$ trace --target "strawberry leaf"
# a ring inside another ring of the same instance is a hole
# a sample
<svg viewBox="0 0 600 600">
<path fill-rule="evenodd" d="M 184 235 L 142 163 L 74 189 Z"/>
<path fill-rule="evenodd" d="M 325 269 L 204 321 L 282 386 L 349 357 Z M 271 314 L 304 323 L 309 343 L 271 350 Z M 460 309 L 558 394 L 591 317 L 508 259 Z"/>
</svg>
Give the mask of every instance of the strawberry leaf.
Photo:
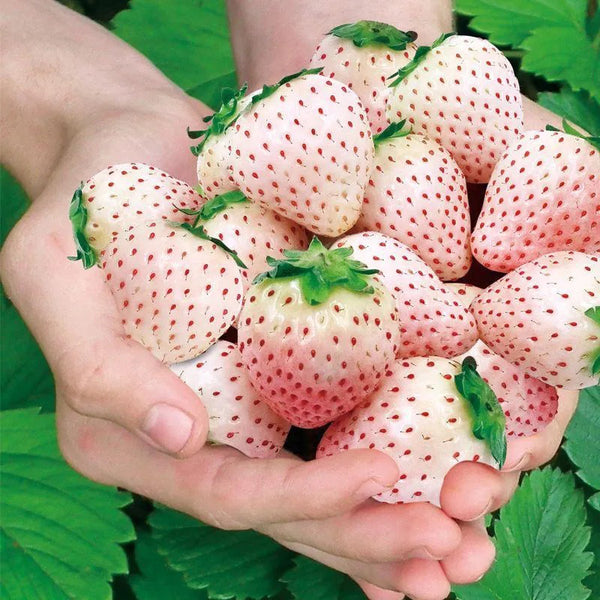
<svg viewBox="0 0 600 600">
<path fill-rule="evenodd" d="M 577 130 L 570 125 L 564 118 L 562 124 L 564 133 L 577 137 L 584 140 L 590 144 L 597 149 L 600 150 L 600 137 L 592 136 L 586 136 L 582 134 Z M 561 131 L 553 126 L 549 124 L 545 126 L 547 131 Z"/>
<path fill-rule="evenodd" d="M 596 375 L 596 374 L 600 373 L 600 346 L 594 351 L 592 352 L 591 359 L 592 359 L 591 370 L 592 374 Z M 596 306 L 586 310 L 584 314 L 593 321 L 600 326 L 600 306 Z"/>
<path fill-rule="evenodd" d="M 272 269 L 259 275 L 255 278 L 254 283 L 259 283 L 266 280 L 275 280 L 285 278 L 294 278 L 298 280 L 305 301 L 312 305 L 317 305 L 325 302 L 335 288 L 342 288 L 358 293 L 370 294 L 375 293 L 368 276 L 380 272 L 375 269 L 370 269 L 360 262 L 348 258 L 353 253 L 353 248 L 327 249 L 318 238 L 314 237 L 306 251 L 292 250 L 284 250 L 284 259 L 266 258 Z"/>
<path fill-rule="evenodd" d="M 85 269 L 89 269 L 98 263 L 98 256 L 96 252 L 90 244 L 85 233 L 85 229 L 88 219 L 88 214 L 82 193 L 83 183 L 76 189 L 72 198 L 69 210 L 69 218 L 72 224 L 74 240 L 76 247 L 76 255 L 67 257 L 73 261 L 81 260 Z"/>
<path fill-rule="evenodd" d="M 352 24 L 346 24 L 335 27 L 327 33 L 342 39 L 348 39 L 352 41 L 354 45 L 360 48 L 367 46 L 385 46 L 393 50 L 400 51 L 405 49 L 408 43 L 415 41 L 417 38 L 417 33 L 412 31 L 406 32 L 400 30 L 388 24 L 373 21 L 363 20 Z"/>
<path fill-rule="evenodd" d="M 432 46 L 420 46 L 417 50 L 413 58 L 410 62 L 388 78 L 388 80 L 393 80 L 387 85 L 391 88 L 396 86 L 419 66 L 423 61 L 432 49 L 439 47 L 444 41 L 456 33 L 453 32 L 443 34 L 433 42 Z"/>
<path fill-rule="evenodd" d="M 208 221 L 231 205 L 241 203 L 248 202 L 248 200 L 244 194 L 239 190 L 233 190 L 217 196 L 216 196 L 201 207 L 199 214 L 200 218 L 204 221 Z"/>
<path fill-rule="evenodd" d="M 306 75 L 320 74 L 324 68 L 320 67 L 319 68 L 305 69 L 293 74 L 287 76 L 283 78 L 278 82 L 272 85 L 264 85 L 261 91 L 253 95 L 251 99 L 251 105 L 254 105 L 260 101 L 272 95 L 279 88 L 289 82 Z"/>
<path fill-rule="evenodd" d="M 578 469 L 576 473 L 579 478 L 596 491 L 600 491 L 600 463 L 597 458 L 600 454 L 600 438 L 598 434 L 600 427 L 600 385 L 596 385 L 580 391 L 577 409 L 565 433 L 566 441 L 564 449 L 572 462 Z M 593 507 L 600 511 L 600 494 L 595 494 L 589 501 Z"/>
<path fill-rule="evenodd" d="M 545 92 L 540 94 L 537 99 L 538 103 L 555 113 L 561 116 L 588 132 L 593 136 L 600 136 L 600 104 L 586 93 L 582 92 L 575 92 L 565 85 L 558 93 Z M 600 17 L 600 10 L 598 14 Z"/>
<path fill-rule="evenodd" d="M 455 586 L 454 590 L 459 600 L 586 600 L 591 595 L 581 582 L 588 574 L 593 558 L 592 553 L 586 550 L 590 540 L 590 528 L 585 525 L 586 515 L 583 492 L 575 488 L 573 475 L 549 468 L 540 471 L 535 471 L 525 477 L 511 500 L 500 512 L 500 518 L 494 521 L 495 542 L 497 553 L 495 564 L 481 581 L 467 586 Z"/>
<path fill-rule="evenodd" d="M 455 376 L 455 384 L 460 394 L 466 401 L 471 413 L 473 427 L 472 432 L 475 437 L 486 442 L 494 459 L 501 468 L 505 462 L 507 445 L 505 430 L 505 416 L 494 392 L 478 373 L 475 359 L 469 356 L 462 361 L 462 371 Z"/>
<path fill-rule="evenodd" d="M 404 129 L 405 120 L 398 122 L 393 122 L 380 133 L 373 136 L 373 142 L 376 149 L 381 143 L 390 139 L 406 137 L 408 135 L 412 132 L 412 128 L 409 125 L 408 129 Z"/>
</svg>

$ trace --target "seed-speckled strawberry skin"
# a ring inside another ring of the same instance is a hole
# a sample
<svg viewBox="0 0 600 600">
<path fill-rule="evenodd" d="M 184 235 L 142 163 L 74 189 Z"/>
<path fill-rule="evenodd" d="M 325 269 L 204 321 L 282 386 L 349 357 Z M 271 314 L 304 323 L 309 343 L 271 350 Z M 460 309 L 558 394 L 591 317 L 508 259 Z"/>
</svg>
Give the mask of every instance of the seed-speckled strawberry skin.
<svg viewBox="0 0 600 600">
<path fill-rule="evenodd" d="M 240 352 L 252 383 L 273 410 L 294 425 L 306 428 L 322 426 L 349 411 L 377 388 L 385 371 L 394 360 L 399 339 L 399 331 L 394 298 L 386 288 L 374 279 L 374 294 L 362 294 L 338 288 L 334 290 L 326 301 L 316 306 L 309 305 L 304 299 L 297 280 L 267 280 L 252 286 L 247 293 L 239 320 L 238 335 Z"/>
<path fill-rule="evenodd" d="M 369 45 L 359 48 L 350 39 L 343 39 L 334 35 L 327 35 L 318 45 L 310 62 L 311 67 L 324 67 L 323 75 L 344 83 L 358 95 L 364 107 L 373 133 L 380 133 L 388 124 L 385 109 L 390 89 L 386 79 L 410 61 L 416 52 L 417 45 L 409 42 L 404 50 L 394 50 L 381 44 Z"/>
<path fill-rule="evenodd" d="M 349 88 L 340 82 L 317 75 L 305 75 L 281 86 L 275 93 L 245 109 L 232 127 L 230 171 L 235 182 L 248 198 L 302 225 L 314 233 L 334 237 L 342 234 L 354 225 L 359 216 L 364 194 L 372 164 L 374 149 L 368 122 L 360 100 Z"/>
<path fill-rule="evenodd" d="M 445 357 L 456 356 L 465 352 L 476 342 L 478 334 L 474 318 L 449 287 L 440 280 L 428 265 L 406 246 L 382 234 L 374 232 L 364 232 L 344 237 L 334 243 L 333 248 L 350 247 L 354 249 L 353 258 L 381 271 L 378 277 L 395 297 L 401 334 L 398 355 L 402 358 L 433 355 Z"/>
<path fill-rule="evenodd" d="M 102 251 L 117 233 L 133 224 L 159 220 L 185 221 L 189 219 L 175 207 L 198 209 L 204 201 L 188 184 L 173 177 L 161 170 L 143 163 L 125 163 L 108 167 L 91 177 L 82 188 L 83 201 L 87 211 L 88 219 L 85 230 L 85 234 L 91 246 L 98 252 Z"/>
<path fill-rule="evenodd" d="M 486 444 L 473 436 L 471 420 L 465 403 L 456 389 L 453 377 L 460 371 L 457 361 L 436 357 L 419 357 L 396 361 L 383 381 L 379 390 L 350 413 L 337 420 L 327 429 L 317 451 L 317 457 L 328 456 L 348 449 L 361 448 L 375 449 L 384 452 L 395 460 L 401 475 L 393 489 L 375 496 L 376 500 L 389 503 L 402 503 L 426 501 L 439 506 L 440 493 L 445 475 L 453 466 L 463 461 L 474 461 L 496 466 Z"/>
<path fill-rule="evenodd" d="M 545 255 L 521 266 L 484 290 L 472 303 L 471 309 L 476 319 L 481 338 L 492 350 L 531 375 L 551 385 L 568 389 L 579 389 L 597 384 L 598 376 L 591 375 L 592 357 L 600 345 L 600 326 L 583 313 L 589 309 L 600 305 L 600 260 L 599 256 L 567 251 L 563 251 Z"/>
<path fill-rule="evenodd" d="M 159 359 L 168 363 L 184 361 L 199 355 L 217 340 L 232 324 L 239 313 L 242 301 L 242 276 L 232 257 L 214 244 L 160 221 L 135 225 L 117 235 L 101 254 L 100 259 L 105 279 L 114 297 L 126 335 L 145 346 Z"/>
<path fill-rule="evenodd" d="M 407 120 L 416 131 L 424 134 L 437 142 L 450 152 L 470 183 L 487 183 L 495 165 L 508 146 L 519 136 L 523 128 L 523 113 L 519 85 L 510 63 L 498 49 L 486 40 L 469 36 L 456 35 L 448 38 L 438 48 L 433 48 L 416 68 L 394 87 L 389 97 L 387 112 L 390 121 Z"/>
<path fill-rule="evenodd" d="M 496 166 L 488 185 L 482 209 L 472 236 L 473 254 L 480 263 L 493 271 L 508 272 L 544 254 L 562 250 L 571 250 L 591 253 L 600 251 L 600 152 L 584 140 L 575 136 L 553 131 L 531 131 L 524 134 L 510 146 Z"/>
<path fill-rule="evenodd" d="M 361 215 L 355 227 L 355 231 L 378 231 L 394 238 L 408 246 L 424 260 L 442 280 L 448 281 L 462 278 L 469 269 L 472 260 L 469 244 L 471 227 L 467 192 L 465 178 L 451 155 L 438 144 L 419 134 L 410 134 L 404 137 L 383 140 L 376 148 L 374 167 L 366 191 Z"/>
<path fill-rule="evenodd" d="M 274 413 L 261 399 L 250 383 L 236 345 L 222 341 L 218 341 L 198 358 L 188 361 L 171 365 L 171 369 L 190 387 L 196 392 L 207 411 L 209 419 L 208 440 L 213 443 L 231 446 L 236 448 L 246 455 L 255 458 L 274 458 L 282 448 L 291 425 Z"/>
</svg>

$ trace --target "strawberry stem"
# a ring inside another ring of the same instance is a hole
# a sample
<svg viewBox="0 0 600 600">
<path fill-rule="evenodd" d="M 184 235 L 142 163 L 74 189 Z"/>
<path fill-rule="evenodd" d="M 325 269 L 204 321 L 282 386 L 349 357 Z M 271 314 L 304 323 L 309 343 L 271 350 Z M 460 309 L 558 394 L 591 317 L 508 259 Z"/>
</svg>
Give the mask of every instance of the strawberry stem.
<svg viewBox="0 0 600 600">
<path fill-rule="evenodd" d="M 328 34 L 333 35 L 339 38 L 351 40 L 355 46 L 361 48 L 367 46 L 385 46 L 393 50 L 398 51 L 404 50 L 408 43 L 415 41 L 417 38 L 417 33 L 413 31 L 405 32 L 396 28 L 391 25 L 379 22 L 366 20 L 362 20 L 352 24 L 346 24 L 335 27 Z"/>
<path fill-rule="evenodd" d="M 68 259 L 74 261 L 81 260 L 85 269 L 89 269 L 98 263 L 98 256 L 95 250 L 90 244 L 86 236 L 85 231 L 88 219 L 88 212 L 83 197 L 82 189 L 84 184 L 82 183 L 75 191 L 70 204 L 69 213 L 69 218 L 72 224 L 74 239 L 76 247 L 76 256 L 69 256 Z"/>
<path fill-rule="evenodd" d="M 587 142 L 591 145 L 598 150 L 600 150 L 600 136 L 586 136 L 578 131 L 573 127 L 563 118 L 562 124 L 564 133 L 580 138 Z M 545 126 L 547 131 L 554 131 L 556 132 L 560 130 L 553 126 L 549 124 Z"/>
<path fill-rule="evenodd" d="M 468 356 L 463 360 L 460 373 L 455 376 L 455 384 L 460 394 L 465 400 L 472 418 L 472 432 L 475 437 L 486 442 L 493 457 L 501 468 L 506 460 L 507 443 L 505 431 L 506 422 L 504 413 L 494 392 L 477 371 L 477 363 L 473 357 Z"/>
<path fill-rule="evenodd" d="M 401 68 L 395 73 L 388 77 L 388 80 L 393 80 L 387 85 L 390 87 L 395 87 L 419 66 L 431 50 L 436 48 L 442 44 L 447 39 L 456 34 L 452 32 L 443 34 L 437 39 L 433 43 L 431 46 L 420 46 L 417 50 L 411 62 Z"/>
<path fill-rule="evenodd" d="M 315 236 L 311 242 L 308 249 L 304 251 L 292 250 L 284 250 L 285 259 L 266 258 L 272 269 L 257 276 L 253 283 L 257 283 L 270 279 L 279 279 L 290 278 L 298 280 L 305 301 L 312 305 L 317 305 L 326 301 L 335 288 L 341 288 L 358 293 L 370 294 L 374 293 L 374 289 L 370 283 L 370 276 L 379 272 L 375 269 L 369 269 L 361 262 L 349 258 L 353 252 L 352 248 L 327 249 Z"/>
<path fill-rule="evenodd" d="M 374 136 L 373 135 L 373 140 L 375 148 L 376 148 L 383 142 L 389 139 L 406 137 L 408 135 L 412 132 L 412 128 L 408 126 L 408 129 L 404 130 L 405 120 L 398 122 L 393 122 L 385 129 L 380 133 Z"/>
<path fill-rule="evenodd" d="M 600 346 L 592 352 L 591 355 L 591 371 L 593 375 L 600 374 Z M 600 306 L 597 306 L 587 309 L 584 314 L 593 321 L 600 326 Z"/>
</svg>

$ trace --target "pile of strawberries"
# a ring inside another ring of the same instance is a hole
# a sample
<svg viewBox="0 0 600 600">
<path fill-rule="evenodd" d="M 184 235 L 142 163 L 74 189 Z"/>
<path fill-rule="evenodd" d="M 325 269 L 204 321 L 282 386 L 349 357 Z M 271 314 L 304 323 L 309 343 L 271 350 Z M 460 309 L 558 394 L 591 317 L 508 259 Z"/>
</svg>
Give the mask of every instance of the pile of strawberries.
<svg viewBox="0 0 600 600">
<path fill-rule="evenodd" d="M 199 186 L 195 189 L 152 166 L 131 163 L 107 167 L 76 190 L 70 209 L 79 257 L 86 267 L 99 265 L 116 302 L 126 334 L 150 350 L 196 391 L 210 414 L 210 441 L 233 446 L 252 457 L 272 457 L 282 448 L 291 425 L 308 429 L 330 424 L 318 446 L 317 457 L 359 447 L 379 449 L 396 459 L 401 475 L 395 488 L 377 499 L 388 502 L 438 501 L 444 474 L 459 461 L 473 460 L 500 467 L 506 456 L 506 436 L 530 436 L 541 430 L 557 413 L 557 388 L 578 389 L 597 384 L 600 367 L 600 141 L 572 130 L 525 131 L 518 83 L 507 59 L 489 42 L 469 36 L 443 35 L 431 47 L 415 45 L 416 35 L 381 23 L 364 21 L 334 28 L 317 47 L 308 69 L 254 92 L 224 90 L 222 107 L 195 133 Z M 507 274 L 483 291 L 467 283 L 445 283 L 465 277 L 474 258 L 488 269 Z M 472 232 L 467 183 L 488 183 L 481 213 Z"/>
</svg>

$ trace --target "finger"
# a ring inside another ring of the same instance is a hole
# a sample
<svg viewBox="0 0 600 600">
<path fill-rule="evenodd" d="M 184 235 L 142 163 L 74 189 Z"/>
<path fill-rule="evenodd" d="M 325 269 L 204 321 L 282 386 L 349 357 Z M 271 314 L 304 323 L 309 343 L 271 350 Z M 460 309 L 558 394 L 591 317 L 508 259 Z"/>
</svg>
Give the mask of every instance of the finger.
<svg viewBox="0 0 600 600">
<path fill-rule="evenodd" d="M 484 464 L 472 462 L 463 462 L 454 466 L 445 477 L 440 497 L 441 507 L 448 516 L 463 521 L 472 521 L 480 518 L 504 505 L 511 497 L 518 484 L 519 472 L 504 473 Z"/>
<path fill-rule="evenodd" d="M 356 577 L 355 581 L 360 586 L 368 600 L 402 600 L 406 597 L 402 593 L 381 588 Z"/>
<path fill-rule="evenodd" d="M 57 419 L 61 449 L 71 464 L 89 477 L 107 484 L 121 486 L 159 501 L 216 526 L 231 529 L 257 528 L 265 523 L 327 518 L 349 510 L 379 491 L 393 485 L 399 476 L 395 463 L 383 453 L 367 450 L 355 450 L 307 463 L 292 458 L 250 459 L 228 447 L 205 447 L 191 457 L 180 460 L 161 453 L 128 432 L 110 422 L 84 417 L 73 411 L 64 402 L 58 402 Z"/>
<path fill-rule="evenodd" d="M 265 532 L 273 537 L 292 543 L 310 544 L 313 539 L 320 539 L 319 549 L 342 557 L 355 559 L 367 563 L 394 562 L 414 557 L 436 559 L 447 556 L 458 547 L 461 540 L 460 527 L 439 509 L 428 503 L 416 503 L 397 505 L 369 501 L 349 512 L 326 520 L 279 523 L 269 526 Z"/>
<path fill-rule="evenodd" d="M 560 445 L 566 428 L 576 409 L 579 393 L 578 391 L 558 389 L 558 410 L 554 419 L 540 432 L 532 436 L 519 438 L 509 438 L 506 461 L 502 470 L 506 472 L 529 470 L 537 467 L 551 460 Z"/>
<path fill-rule="evenodd" d="M 461 523 L 462 539 L 460 545 L 452 554 L 441 561 L 441 565 L 449 581 L 455 584 L 468 584 L 480 580 L 494 562 L 496 551 L 494 545 L 488 536 L 482 519 L 471 523 Z"/>
<path fill-rule="evenodd" d="M 337 556 L 307 545 L 299 544 L 290 544 L 283 542 L 285 546 L 296 552 L 303 554 L 334 569 L 347 574 L 353 578 L 381 589 L 403 594 L 414 600 L 445 600 L 450 592 L 450 584 L 439 562 L 425 559 L 412 559 L 405 561 L 393 563 L 370 564 Z"/>
</svg>

